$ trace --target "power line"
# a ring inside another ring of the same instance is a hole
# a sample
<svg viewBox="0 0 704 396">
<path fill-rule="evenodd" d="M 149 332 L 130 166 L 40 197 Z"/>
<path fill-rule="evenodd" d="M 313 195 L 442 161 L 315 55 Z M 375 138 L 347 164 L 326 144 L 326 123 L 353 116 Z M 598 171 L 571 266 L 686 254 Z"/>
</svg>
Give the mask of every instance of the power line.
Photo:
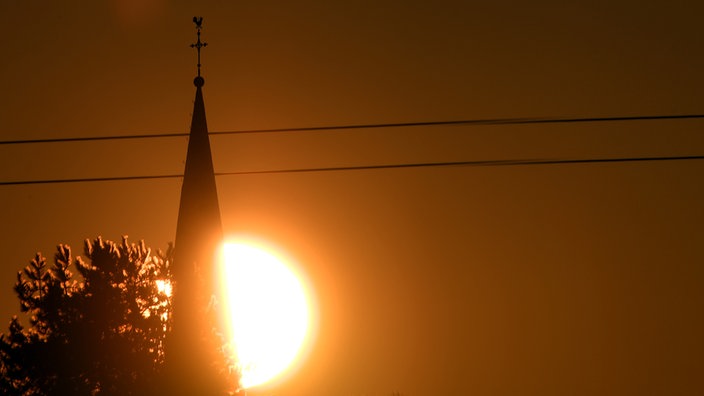
<svg viewBox="0 0 704 396">
<path fill-rule="evenodd" d="M 133 176 L 102 177 L 86 178 L 62 179 L 27 180 L 23 181 L 14 181 L 0 182 L 0 186 L 19 185 L 44 184 L 82 183 L 93 182 L 137 180 L 160 179 L 177 178 L 181 178 L 184 176 L 180 174 L 176 174 L 172 175 L 155 175 Z"/>
<path fill-rule="evenodd" d="M 489 160 L 445 162 L 411 163 L 379 165 L 335 167 L 319 168 L 305 168 L 273 170 L 251 171 L 231 172 L 217 173 L 215 176 L 271 174 L 296 173 L 325 172 L 328 171 L 349 171 L 368 170 L 437 167 L 448 167 L 457 166 L 480 167 L 515 166 L 540 165 L 559 165 L 576 164 L 609 163 L 668 161 L 704 160 L 704 155 L 699 156 L 680 156 L 658 157 L 637 157 L 570 159 L 545 159 Z"/>
<path fill-rule="evenodd" d="M 139 139 L 164 138 L 173 137 L 183 137 L 188 136 L 188 133 L 168 133 L 166 134 L 154 134 L 132 135 L 97 136 L 91 137 L 81 137 L 59 138 L 32 139 L 20 140 L 0 141 L 0 145 L 28 144 L 47 143 L 61 143 L 74 142 L 93 141 L 116 140 Z"/>
<path fill-rule="evenodd" d="M 506 118 L 418 122 L 396 123 L 364 124 L 341 125 L 309 127 L 260 129 L 210 132 L 210 135 L 224 135 L 247 134 L 306 132 L 329 131 L 338 131 L 362 129 L 393 128 L 421 127 L 430 126 L 461 126 L 519 125 L 542 124 L 576 123 L 618 122 L 631 121 L 675 120 L 694 119 L 704 119 L 704 114 L 685 114 L 680 115 L 629 116 L 615 117 L 598 117 L 564 118 L 553 117 L 537 118 Z M 162 134 L 119 135 L 107 136 L 79 137 L 12 140 L 0 141 L 0 145 L 51 143 L 115 140 L 164 138 L 175 137 L 187 137 L 189 133 L 167 133 Z"/>
<path fill-rule="evenodd" d="M 627 157 L 611 158 L 537 159 L 491 160 L 442 162 L 409 163 L 355 166 L 284 169 L 271 170 L 227 172 L 215 173 L 216 176 L 251 175 L 324 172 L 395 169 L 412 168 L 447 167 L 457 167 L 461 166 L 470 167 L 524 166 L 611 163 L 646 162 L 679 161 L 704 160 L 704 155 L 693 155 L 690 156 Z M 78 183 L 135 180 L 181 178 L 182 174 L 172 174 L 170 175 L 158 175 L 88 178 L 33 180 L 0 182 L 0 186 L 43 184 Z"/>
</svg>

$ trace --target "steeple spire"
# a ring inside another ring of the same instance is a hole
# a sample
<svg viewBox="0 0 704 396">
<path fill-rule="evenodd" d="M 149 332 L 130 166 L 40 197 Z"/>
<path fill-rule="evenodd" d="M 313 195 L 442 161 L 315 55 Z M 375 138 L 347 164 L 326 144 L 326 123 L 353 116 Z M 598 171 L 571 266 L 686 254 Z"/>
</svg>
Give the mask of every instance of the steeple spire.
<svg viewBox="0 0 704 396">
<path fill-rule="evenodd" d="M 178 270 L 191 271 L 193 267 L 185 269 L 195 263 L 199 266 L 201 271 L 212 272 L 212 257 L 205 257 L 201 253 L 195 254 L 196 249 L 208 248 L 208 254 L 212 256 L 222 239 L 222 227 L 209 138 L 202 90 L 204 80 L 200 73 L 200 59 L 198 60 L 199 73 L 194 82 L 196 89 L 181 196 L 176 235 L 176 259 L 181 258 L 181 263 L 175 262 Z M 200 48 L 206 45 L 200 41 L 200 33 L 202 18 L 193 17 L 198 33 L 198 42 L 191 46 L 197 48 L 200 55 Z"/>
<path fill-rule="evenodd" d="M 213 330 L 218 327 L 217 314 L 211 304 L 218 285 L 214 279 L 218 250 L 222 240 L 223 234 L 202 90 L 204 80 L 200 73 L 200 49 L 207 44 L 200 41 L 202 18 L 194 18 L 199 40 L 190 46 L 198 50 L 198 74 L 194 81 L 196 89 L 177 223 L 173 264 L 171 268 L 174 280 L 172 330 L 167 343 L 165 359 L 168 378 L 173 388 L 166 393 L 180 395 L 200 394 L 205 395 L 220 394 L 226 385 L 219 363 L 224 363 L 220 350 L 222 344 Z"/>
</svg>

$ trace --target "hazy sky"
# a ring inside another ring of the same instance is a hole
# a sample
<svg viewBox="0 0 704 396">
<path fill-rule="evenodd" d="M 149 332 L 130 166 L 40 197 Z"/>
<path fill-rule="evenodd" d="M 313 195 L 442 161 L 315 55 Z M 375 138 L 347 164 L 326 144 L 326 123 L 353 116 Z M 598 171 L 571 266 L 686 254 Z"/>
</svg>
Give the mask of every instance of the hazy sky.
<svg viewBox="0 0 704 396">
<path fill-rule="evenodd" d="M 317 339 L 304 365 L 289 380 L 259 394 L 296 395 L 526 395 L 626 395 L 703 393 L 704 320 L 703 161 L 498 167 L 450 167 L 259 175 L 219 176 L 217 180 L 225 232 L 262 237 L 297 259 L 316 291 L 320 318 Z M 203 90 L 210 131 L 514 117 L 594 117 L 704 113 L 703 5 L 696 1 L 536 1 L 530 2 L 414 1 L 282 2 L 129 0 L 40 2 L 1 0 L 3 38 L 1 140 L 187 132 L 194 93 L 195 61 L 193 15 L 204 16 Z M 543 158 L 704 155 L 703 120 L 515 126 L 435 127 L 212 136 L 215 172 L 427 162 Z M 99 236 L 117 241 L 124 234 L 162 250 L 174 239 L 181 180 L 163 180 L 0 186 L 0 249 L 4 254 L 0 277 L 0 324 L 20 310 L 11 290 L 15 274 L 39 251 L 52 258 L 56 244 L 67 243 L 80 255 L 83 239 Z M 187 140 L 183 138 L 0 146 L 0 181 L 169 174 L 182 173 Z"/>
</svg>

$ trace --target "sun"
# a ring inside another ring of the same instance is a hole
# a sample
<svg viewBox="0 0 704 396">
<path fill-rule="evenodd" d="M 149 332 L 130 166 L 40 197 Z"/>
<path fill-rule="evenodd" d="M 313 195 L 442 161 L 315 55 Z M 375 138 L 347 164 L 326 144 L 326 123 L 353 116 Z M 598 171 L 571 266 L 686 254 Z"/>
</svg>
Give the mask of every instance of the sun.
<svg viewBox="0 0 704 396">
<path fill-rule="evenodd" d="M 309 289 L 302 277 L 295 269 L 290 261 L 285 259 L 271 248 L 251 241 L 224 243 L 223 254 L 222 282 L 227 301 L 227 313 L 229 317 L 230 333 L 236 360 L 241 371 L 241 386 L 248 388 L 271 382 L 290 369 L 303 353 L 312 329 L 313 313 Z"/>
</svg>

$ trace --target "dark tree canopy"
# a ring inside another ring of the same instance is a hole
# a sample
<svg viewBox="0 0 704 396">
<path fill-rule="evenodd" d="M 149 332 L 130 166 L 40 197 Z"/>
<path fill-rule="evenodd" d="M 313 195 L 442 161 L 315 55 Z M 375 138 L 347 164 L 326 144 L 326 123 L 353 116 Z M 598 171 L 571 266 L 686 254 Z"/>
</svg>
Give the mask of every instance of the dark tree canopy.
<svg viewBox="0 0 704 396">
<path fill-rule="evenodd" d="M 143 243 L 129 244 L 125 236 L 120 244 L 100 239 L 85 242 L 85 258 L 72 258 L 70 247 L 59 245 L 52 265 L 47 265 L 46 259 L 38 254 L 23 271 L 18 274 L 15 290 L 19 298 L 21 311 L 27 314 L 26 326 L 17 316 L 12 318 L 8 332 L 0 337 L 0 393 L 7 394 L 30 395 L 149 394 L 158 389 L 159 371 L 164 359 L 164 342 L 169 329 L 171 306 L 169 293 L 163 287 L 171 282 L 169 270 L 170 252 L 153 254 Z"/>
</svg>

